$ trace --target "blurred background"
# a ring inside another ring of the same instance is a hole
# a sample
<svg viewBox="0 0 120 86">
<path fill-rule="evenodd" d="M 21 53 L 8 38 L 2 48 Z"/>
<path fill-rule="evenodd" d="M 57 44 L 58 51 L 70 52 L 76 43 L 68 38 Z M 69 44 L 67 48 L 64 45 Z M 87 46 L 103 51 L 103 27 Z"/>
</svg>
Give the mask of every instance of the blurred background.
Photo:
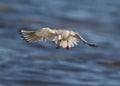
<svg viewBox="0 0 120 86">
<path fill-rule="evenodd" d="M 120 86 L 120 27 L 120 0 L 0 0 L 0 86 Z M 51 42 L 41 43 L 43 42 L 35 43 L 31 44 L 22 39 L 20 33 L 19 35 L 19 31 L 22 27 L 22 29 L 36 30 L 43 27 L 47 27 L 59 29 L 59 28 L 71 30 L 78 32 L 87 40 L 98 45 L 98 48 L 92 48 L 87 46 L 80 42 L 79 45 L 67 51 L 64 49 L 56 49 L 56 45 Z"/>
</svg>

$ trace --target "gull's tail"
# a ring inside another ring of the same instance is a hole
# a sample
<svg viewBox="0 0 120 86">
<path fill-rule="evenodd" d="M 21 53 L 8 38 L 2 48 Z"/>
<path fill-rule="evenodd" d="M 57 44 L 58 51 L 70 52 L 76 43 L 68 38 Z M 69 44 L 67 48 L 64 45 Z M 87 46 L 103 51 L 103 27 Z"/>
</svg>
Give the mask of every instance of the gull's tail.
<svg viewBox="0 0 120 86">
<path fill-rule="evenodd" d="M 38 38 L 35 33 L 35 31 L 30 31 L 24 30 L 20 30 L 20 32 L 24 38 L 25 39 L 29 42 L 35 42 L 39 39 Z"/>
</svg>

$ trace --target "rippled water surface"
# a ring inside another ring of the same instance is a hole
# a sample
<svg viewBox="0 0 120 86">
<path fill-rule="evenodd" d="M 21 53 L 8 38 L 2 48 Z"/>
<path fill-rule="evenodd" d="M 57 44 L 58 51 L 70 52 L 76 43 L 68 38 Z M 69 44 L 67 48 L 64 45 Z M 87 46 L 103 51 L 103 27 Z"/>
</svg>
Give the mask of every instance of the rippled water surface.
<svg viewBox="0 0 120 86">
<path fill-rule="evenodd" d="M 120 86 L 120 0 L 0 0 L 0 86 Z M 51 42 L 42 43 L 40 42 L 31 44 L 22 39 L 18 31 L 22 28 L 26 29 L 35 30 L 43 27 L 60 28 L 67 29 L 79 32 L 85 39 L 98 45 L 98 48 L 91 48 L 84 45 L 81 41 L 77 47 L 72 48 L 68 51 L 64 49 L 55 49 L 56 45 Z"/>
</svg>

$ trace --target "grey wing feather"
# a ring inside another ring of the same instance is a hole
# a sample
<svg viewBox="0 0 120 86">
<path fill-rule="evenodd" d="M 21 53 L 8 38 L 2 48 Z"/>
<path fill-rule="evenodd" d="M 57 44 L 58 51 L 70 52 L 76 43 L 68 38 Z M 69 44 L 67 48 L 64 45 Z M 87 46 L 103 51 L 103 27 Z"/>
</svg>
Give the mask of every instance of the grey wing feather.
<svg viewBox="0 0 120 86">
<path fill-rule="evenodd" d="M 42 41 L 46 40 L 49 40 L 50 41 L 54 40 L 57 35 L 55 31 L 56 30 L 53 30 L 48 28 L 44 28 L 40 30 L 37 30 L 35 34 L 37 35 L 35 36 L 38 36 L 40 40 L 44 40 Z"/>
<path fill-rule="evenodd" d="M 23 36 L 27 41 L 31 42 L 44 41 L 48 40 L 51 41 L 56 37 L 55 31 L 48 28 L 44 28 L 36 31 L 31 31 L 21 30 L 21 32 Z"/>
<path fill-rule="evenodd" d="M 29 42 L 34 42 L 38 41 L 38 37 L 35 35 L 35 31 L 33 31 L 21 30 L 21 33 L 24 39 L 25 39 Z"/>
</svg>

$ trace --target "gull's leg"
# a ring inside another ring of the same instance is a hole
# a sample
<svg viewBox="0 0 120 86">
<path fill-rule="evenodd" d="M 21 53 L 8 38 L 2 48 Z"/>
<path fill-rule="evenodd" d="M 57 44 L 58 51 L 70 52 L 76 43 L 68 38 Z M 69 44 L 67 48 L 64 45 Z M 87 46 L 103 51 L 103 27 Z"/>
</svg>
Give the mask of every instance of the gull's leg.
<svg viewBox="0 0 120 86">
<path fill-rule="evenodd" d="M 69 45 L 69 41 L 67 39 L 67 45 L 66 50 L 69 50 L 70 49 Z"/>
<path fill-rule="evenodd" d="M 59 49 L 60 48 L 60 44 L 61 40 L 58 40 L 57 46 L 56 49 Z"/>
<path fill-rule="evenodd" d="M 58 35 L 57 40 L 58 40 L 56 49 L 59 49 L 60 48 L 61 36 L 62 35 Z"/>
</svg>

